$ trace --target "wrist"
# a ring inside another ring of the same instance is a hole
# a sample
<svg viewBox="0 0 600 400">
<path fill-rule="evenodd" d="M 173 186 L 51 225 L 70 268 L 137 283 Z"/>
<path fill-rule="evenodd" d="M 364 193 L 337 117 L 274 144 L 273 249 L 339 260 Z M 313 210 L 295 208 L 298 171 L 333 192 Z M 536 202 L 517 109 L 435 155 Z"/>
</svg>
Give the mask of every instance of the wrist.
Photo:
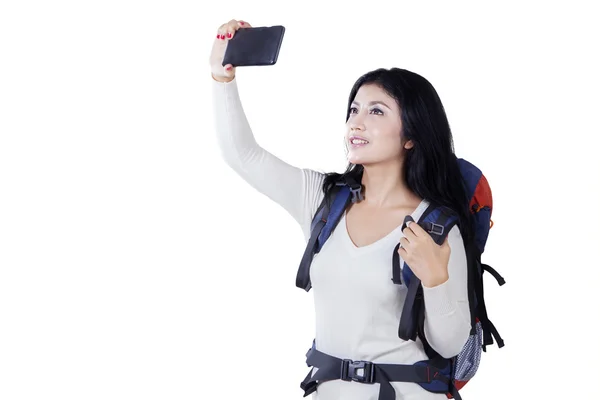
<svg viewBox="0 0 600 400">
<path fill-rule="evenodd" d="M 426 280 L 425 281 L 421 281 L 422 285 L 428 288 L 432 288 L 441 285 L 446 282 L 449 278 L 448 274 L 444 273 L 439 275 L 430 277 Z"/>
<path fill-rule="evenodd" d="M 231 82 L 234 78 L 235 76 L 230 77 L 220 76 L 215 76 L 212 72 L 211 74 L 212 78 L 216 81 L 223 83 L 227 83 Z"/>
</svg>

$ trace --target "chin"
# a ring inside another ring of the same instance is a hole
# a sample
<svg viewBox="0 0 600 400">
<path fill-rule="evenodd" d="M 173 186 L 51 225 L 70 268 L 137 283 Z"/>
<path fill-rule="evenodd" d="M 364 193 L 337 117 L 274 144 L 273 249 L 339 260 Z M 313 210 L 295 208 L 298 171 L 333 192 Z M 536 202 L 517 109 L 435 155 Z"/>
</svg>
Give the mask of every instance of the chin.
<svg viewBox="0 0 600 400">
<path fill-rule="evenodd" d="M 353 164 L 360 164 L 362 161 L 360 157 L 352 156 L 353 155 L 348 155 L 347 157 L 347 161 Z"/>
<path fill-rule="evenodd" d="M 349 156 L 347 159 L 349 163 L 356 165 L 360 165 L 365 166 L 384 163 L 388 162 L 389 160 L 379 158 L 361 157 L 357 157 Z"/>
<path fill-rule="evenodd" d="M 371 163 L 375 161 L 372 156 L 369 156 L 369 152 L 360 151 L 364 149 L 359 149 L 359 151 L 351 150 L 349 152 L 347 155 L 347 159 L 350 163 L 357 164 Z"/>
<path fill-rule="evenodd" d="M 367 159 L 363 157 L 348 157 L 348 162 L 356 165 L 360 164 L 363 165 L 367 164 L 372 163 L 372 160 Z"/>
</svg>

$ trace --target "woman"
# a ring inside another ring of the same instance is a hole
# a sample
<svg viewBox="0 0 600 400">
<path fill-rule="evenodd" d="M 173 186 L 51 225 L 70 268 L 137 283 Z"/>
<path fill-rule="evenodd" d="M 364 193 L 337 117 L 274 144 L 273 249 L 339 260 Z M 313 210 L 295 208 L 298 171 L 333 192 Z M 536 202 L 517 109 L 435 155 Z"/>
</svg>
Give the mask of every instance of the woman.
<svg viewBox="0 0 600 400">
<path fill-rule="evenodd" d="M 424 332 L 430 347 L 446 359 L 456 356 L 466 343 L 472 328 L 467 291 L 467 264 L 465 246 L 473 234 L 459 168 L 453 150 L 451 131 L 441 101 L 432 85 L 419 75 L 400 69 L 379 69 L 363 75 L 351 89 L 348 107 L 346 139 L 349 165 L 344 174 L 327 174 L 291 166 L 259 146 L 246 119 L 236 86 L 235 67 L 221 65 L 227 41 L 240 29 L 251 26 L 246 22 L 233 20 L 219 27 L 210 59 L 212 74 L 215 119 L 219 145 L 226 162 L 253 187 L 285 208 L 301 226 L 307 241 L 310 236 L 311 221 L 325 195 L 341 176 L 351 176 L 364 187 L 363 200 L 349 206 L 333 233 L 312 262 L 310 279 L 314 293 L 316 320 L 315 348 L 322 353 L 343 359 L 360 360 L 388 364 L 411 364 L 427 358 L 421 341 L 403 340 L 398 337 L 398 324 L 407 289 L 391 282 L 391 255 L 400 240 L 398 253 L 422 282 L 425 311 Z M 402 231 L 403 219 L 409 214 L 416 222 L 431 202 L 448 207 L 459 215 L 462 231 L 455 225 L 441 247 L 418 225 L 412 222 Z M 378 399 L 381 385 L 335 379 L 320 383 L 313 396 L 322 400 L 337 399 L 353 400 Z M 429 392 L 417 384 L 408 382 L 391 382 L 397 399 L 447 399 L 445 394 Z"/>
</svg>

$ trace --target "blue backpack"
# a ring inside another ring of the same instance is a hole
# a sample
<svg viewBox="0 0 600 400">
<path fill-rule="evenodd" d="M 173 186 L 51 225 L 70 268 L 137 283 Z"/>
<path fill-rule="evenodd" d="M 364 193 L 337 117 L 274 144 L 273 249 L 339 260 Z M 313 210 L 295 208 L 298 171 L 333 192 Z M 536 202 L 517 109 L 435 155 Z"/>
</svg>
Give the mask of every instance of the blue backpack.
<svg viewBox="0 0 600 400">
<path fill-rule="evenodd" d="M 336 379 L 366 383 L 381 383 L 379 400 L 396 399 L 390 381 L 414 382 L 430 392 L 446 394 L 449 399 L 461 400 L 458 391 L 477 373 L 482 353 L 496 340 L 498 347 L 503 347 L 504 343 L 497 330 L 488 317 L 483 294 L 483 274 L 485 270 L 497 279 L 499 286 L 506 282 L 491 266 L 480 263 L 490 229 L 493 225 L 491 218 L 493 204 L 491 190 L 486 178 L 478 168 L 464 159 L 457 159 L 470 202 L 469 207 L 474 218 L 475 228 L 475 242 L 465 244 L 468 263 L 468 287 L 472 329 L 468 340 L 459 355 L 447 360 L 432 349 L 424 335 L 424 309 L 422 284 L 406 263 L 400 268 L 398 249 L 399 243 L 394 250 L 392 268 L 393 283 L 406 286 L 408 291 L 399 323 L 398 336 L 404 340 L 421 340 L 428 359 L 411 365 L 377 364 L 365 361 L 344 360 L 319 352 L 315 347 L 315 341 L 307 354 L 307 366 L 313 367 L 301 384 L 305 397 L 316 390 L 320 382 Z M 297 273 L 296 286 L 307 291 L 311 290 L 310 275 L 310 265 L 315 254 L 319 252 L 349 205 L 362 200 L 362 186 L 347 175 L 344 180 L 336 182 L 328 197 L 323 199 L 312 221 L 311 234 Z M 446 207 L 430 204 L 417 223 L 432 236 L 435 242 L 441 245 L 454 225 L 458 223 L 458 215 Z M 412 218 L 407 215 L 402 230 Z M 314 366 L 319 369 L 313 376 Z"/>
</svg>

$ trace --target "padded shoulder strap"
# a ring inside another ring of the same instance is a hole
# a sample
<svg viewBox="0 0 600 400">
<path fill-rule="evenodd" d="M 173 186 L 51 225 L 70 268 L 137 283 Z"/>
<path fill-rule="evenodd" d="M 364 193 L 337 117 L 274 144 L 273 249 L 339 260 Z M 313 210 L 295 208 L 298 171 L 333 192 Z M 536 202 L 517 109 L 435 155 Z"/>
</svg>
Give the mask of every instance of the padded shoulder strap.
<svg viewBox="0 0 600 400">
<path fill-rule="evenodd" d="M 322 220 L 325 213 L 325 220 L 326 222 L 318 237 L 317 244 L 315 251 L 317 254 L 321 249 L 339 222 L 349 204 L 352 200 L 352 190 L 347 186 L 338 186 L 338 189 L 328 210 L 323 212 L 321 216 Z"/>
<path fill-rule="evenodd" d="M 311 235 L 308 242 L 297 273 L 296 282 L 296 286 L 307 291 L 311 290 L 310 273 L 310 266 L 315 254 L 318 253 L 335 228 L 339 221 L 352 197 L 351 189 L 347 186 L 342 186 L 336 185 L 323 200 L 316 213 L 311 224 Z"/>
<path fill-rule="evenodd" d="M 399 337 L 405 340 L 416 340 L 419 329 L 420 315 L 424 313 L 422 301 L 422 287 L 421 282 L 414 274 L 406 262 L 400 273 L 399 256 L 397 252 L 399 245 L 397 245 L 394 251 L 393 258 L 393 282 L 399 284 L 403 283 L 407 286 L 408 291 L 403 308 L 399 325 L 398 332 Z M 423 214 L 417 223 L 426 231 L 430 234 L 434 241 L 439 244 L 443 243 L 449 232 L 458 220 L 457 215 L 447 208 L 438 206 L 431 204 Z M 409 221 L 414 221 L 411 216 L 406 216 L 402 229 L 403 231 Z M 429 350 L 426 342 L 423 339 L 426 350 Z"/>
<path fill-rule="evenodd" d="M 420 226 L 430 234 L 435 242 L 441 245 L 449 232 L 458 221 L 458 217 L 449 209 L 445 207 L 438 207 L 431 203 L 430 205 L 421 216 L 417 222 Z M 403 280 L 408 287 L 413 273 L 405 262 L 401 274 L 398 251 L 400 243 L 394 248 L 393 258 L 393 277 L 392 279 L 395 284 L 402 284 Z M 409 221 L 414 221 L 411 216 L 406 216 L 402 228 L 403 231 Z"/>
</svg>

